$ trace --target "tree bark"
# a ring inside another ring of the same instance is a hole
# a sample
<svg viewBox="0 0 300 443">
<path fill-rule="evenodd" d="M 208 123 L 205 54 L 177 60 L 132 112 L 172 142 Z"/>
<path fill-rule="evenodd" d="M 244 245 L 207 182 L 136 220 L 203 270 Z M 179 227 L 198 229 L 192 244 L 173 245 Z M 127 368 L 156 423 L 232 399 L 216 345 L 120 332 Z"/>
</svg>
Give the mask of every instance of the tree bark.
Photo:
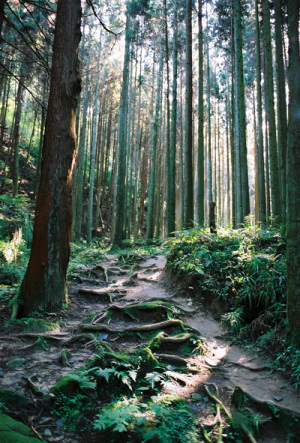
<svg viewBox="0 0 300 443">
<path fill-rule="evenodd" d="M 159 133 L 159 124 L 160 108 L 161 98 L 162 82 L 163 60 L 163 52 L 161 47 L 160 61 L 158 73 L 157 86 L 156 100 L 155 111 L 155 115 L 153 127 L 153 147 L 151 157 L 151 164 L 150 179 L 148 195 L 148 205 L 147 228 L 147 239 L 151 240 L 154 236 L 154 221 L 155 213 L 154 215 L 155 201 L 156 177 L 156 167 L 157 149 Z"/>
<path fill-rule="evenodd" d="M 126 166 L 126 143 L 127 139 L 126 134 L 126 130 L 128 106 L 128 95 L 129 75 L 130 53 L 130 43 L 131 39 L 130 22 L 130 17 L 127 10 L 126 19 L 126 27 L 125 48 L 123 72 L 123 76 L 120 107 L 119 112 L 119 126 L 118 149 L 118 159 L 117 163 L 118 167 L 117 174 L 116 191 L 115 222 L 115 226 L 113 238 L 114 244 L 119 245 L 125 237 L 125 211 L 126 207 L 125 194 Z"/>
<path fill-rule="evenodd" d="M 5 6 L 6 0 L 0 0 L 0 40 L 1 42 L 2 28 L 2 27 L 4 19 L 4 14 L 5 16 L 4 9 Z"/>
<path fill-rule="evenodd" d="M 261 76 L 260 33 L 258 9 L 258 0 L 256 0 L 255 5 L 256 45 L 256 78 L 257 100 L 257 138 L 255 159 L 256 163 L 256 170 L 257 174 L 256 179 L 257 187 L 256 185 L 257 203 L 255 208 L 256 222 L 259 223 L 265 223 L 266 219 L 266 197 L 264 173 L 264 155 L 263 132 L 262 105 Z M 254 102 L 253 106 L 255 106 Z"/>
<path fill-rule="evenodd" d="M 185 129 L 185 200 L 184 204 L 185 220 L 185 227 L 189 228 L 193 227 L 194 215 L 194 184 L 193 161 L 193 79 L 192 56 L 192 0 L 186 0 L 186 9 L 185 13 L 186 25 L 186 106 Z"/>
<path fill-rule="evenodd" d="M 298 25 L 299 11 L 299 3 L 292 0 L 288 0 L 288 25 L 289 47 L 289 109 L 288 140 L 287 145 L 288 149 L 287 162 L 287 257 L 287 306 L 288 332 L 292 343 L 300 349 L 300 330 L 299 326 L 300 310 L 300 269 L 299 265 L 300 259 L 300 176 L 299 172 L 300 160 L 299 139 L 300 141 L 300 119 L 299 114 L 300 92 L 300 69 L 299 46 L 299 29 Z"/>
<path fill-rule="evenodd" d="M 235 126 L 236 158 L 237 168 L 240 168 L 240 174 L 236 168 L 236 179 L 237 177 L 236 188 L 238 193 L 240 188 L 240 197 L 236 207 L 237 213 L 237 224 L 243 223 L 245 216 L 249 215 L 250 211 L 249 194 L 247 157 L 246 134 L 246 124 L 245 101 L 244 85 L 243 66 L 242 39 L 242 23 L 241 0 L 234 0 L 234 38 L 235 60 Z"/>
<path fill-rule="evenodd" d="M 280 176 L 280 184 L 282 208 L 281 218 L 282 223 L 285 224 L 286 208 L 286 161 L 287 139 L 287 130 L 286 97 L 285 86 L 284 61 L 283 53 L 282 30 L 281 7 L 281 0 L 274 0 L 275 20 L 275 31 L 276 53 L 276 69 L 277 77 L 276 75 L 277 93 L 277 123 L 278 145 Z"/>
<path fill-rule="evenodd" d="M 265 57 L 265 74 L 267 115 L 269 131 L 269 150 L 270 162 L 271 184 L 271 190 L 272 212 L 273 220 L 276 224 L 281 222 L 281 203 L 278 163 L 275 116 L 274 103 L 273 67 L 272 56 L 271 32 L 270 25 L 270 7 L 269 0 L 262 0 L 263 10 L 263 30 L 264 38 L 263 38 Z"/>
<path fill-rule="evenodd" d="M 86 76 L 84 88 L 83 99 L 82 122 L 78 150 L 77 158 L 76 179 L 76 186 L 75 191 L 76 193 L 74 201 L 75 201 L 75 207 L 74 214 L 75 212 L 74 229 L 74 240 L 78 241 L 81 235 L 82 223 L 82 207 L 83 197 L 84 175 L 84 170 L 86 146 L 87 113 L 88 107 L 89 85 L 90 76 L 89 74 L 90 64 L 91 42 L 91 28 L 89 31 L 89 38 L 87 51 L 86 72 Z"/>
<path fill-rule="evenodd" d="M 31 312 L 43 309 L 50 312 L 59 309 L 67 300 L 66 274 L 70 251 L 70 241 L 72 218 L 72 171 L 74 162 L 76 142 L 75 127 L 76 111 L 80 86 L 78 52 L 78 47 L 81 35 L 80 30 L 81 9 L 80 0 L 58 0 L 57 7 L 57 13 L 53 51 L 53 57 L 49 103 L 45 132 L 41 178 L 35 217 L 32 248 L 27 270 L 20 289 L 19 298 L 20 303 L 18 313 L 19 317 L 28 316 Z"/>
<path fill-rule="evenodd" d="M 202 0 L 198 0 L 198 39 L 199 67 L 199 75 L 198 98 L 198 191 L 197 202 L 198 214 L 197 221 L 199 226 L 204 226 L 204 113 L 203 90 L 203 37 L 202 14 Z"/>
</svg>

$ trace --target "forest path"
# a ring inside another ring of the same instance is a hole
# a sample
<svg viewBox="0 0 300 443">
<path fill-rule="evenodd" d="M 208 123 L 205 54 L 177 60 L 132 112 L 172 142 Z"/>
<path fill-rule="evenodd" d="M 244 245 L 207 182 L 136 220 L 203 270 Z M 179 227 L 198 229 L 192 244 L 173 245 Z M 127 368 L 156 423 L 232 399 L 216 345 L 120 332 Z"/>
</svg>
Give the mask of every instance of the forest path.
<svg viewBox="0 0 300 443">
<path fill-rule="evenodd" d="M 232 403 L 241 411 L 251 404 L 252 410 L 262 415 L 266 421 L 260 439 L 255 441 L 270 442 L 300 441 L 288 436 L 288 429 L 300 428 L 294 419 L 300 418 L 300 399 L 293 387 L 280 375 L 271 372 L 267 363 L 226 340 L 221 326 L 204 307 L 197 303 L 181 290 L 174 288 L 164 272 L 166 260 L 163 255 L 137 257 L 137 262 L 130 264 L 118 260 L 117 256 L 111 254 L 91 268 L 79 268 L 71 285 L 70 305 L 65 312 L 47 317 L 50 322 L 62 321 L 60 329 L 44 332 L 29 332 L 25 330 L 1 332 L 0 380 L 2 389 L 9 389 L 31 400 L 31 407 L 38 408 L 40 413 L 29 408 L 28 414 L 34 415 L 34 427 L 47 442 L 85 442 L 80 435 L 65 430 L 50 413 L 49 409 L 41 407 L 42 403 L 41 396 L 47 393 L 59 378 L 84 365 L 95 353 L 100 343 L 106 343 L 116 351 L 129 353 L 144 346 L 149 346 L 158 361 L 167 364 L 164 376 L 163 390 L 183 397 L 191 406 L 202 428 L 213 429 L 216 418 L 211 409 L 211 400 L 220 401 L 226 408 L 232 408 Z M 21 413 L 15 410 L 15 417 L 24 420 L 24 409 Z"/>
</svg>

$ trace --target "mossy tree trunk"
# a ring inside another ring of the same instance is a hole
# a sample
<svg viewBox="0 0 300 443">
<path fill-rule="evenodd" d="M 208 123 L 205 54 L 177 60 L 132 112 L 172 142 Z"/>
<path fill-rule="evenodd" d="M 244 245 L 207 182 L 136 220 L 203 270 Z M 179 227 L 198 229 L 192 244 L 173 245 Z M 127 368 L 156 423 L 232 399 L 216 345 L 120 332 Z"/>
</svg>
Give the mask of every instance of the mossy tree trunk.
<svg viewBox="0 0 300 443">
<path fill-rule="evenodd" d="M 34 224 L 32 249 L 26 273 L 20 288 L 18 317 L 28 316 L 31 312 L 43 309 L 50 312 L 59 309 L 67 300 L 66 274 L 70 251 L 70 241 L 72 218 L 72 172 L 75 155 L 76 138 L 75 131 L 76 110 L 80 88 L 78 50 L 81 35 L 80 31 L 81 11 L 80 0 L 58 0 L 57 7 L 57 13 L 53 51 L 53 58 L 49 101 L 45 132 L 41 177 Z"/>
</svg>

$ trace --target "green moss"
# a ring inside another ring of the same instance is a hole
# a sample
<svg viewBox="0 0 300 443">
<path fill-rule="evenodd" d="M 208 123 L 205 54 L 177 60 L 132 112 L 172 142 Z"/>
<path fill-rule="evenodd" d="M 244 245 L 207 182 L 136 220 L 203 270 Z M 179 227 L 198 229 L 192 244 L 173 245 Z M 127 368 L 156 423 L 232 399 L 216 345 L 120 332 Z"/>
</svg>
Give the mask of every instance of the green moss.
<svg viewBox="0 0 300 443">
<path fill-rule="evenodd" d="M 134 304 L 124 307 L 112 306 L 107 310 L 107 314 L 110 318 L 115 315 L 124 315 L 124 316 L 134 320 L 143 320 L 147 319 L 150 321 L 160 321 L 172 318 L 183 312 L 180 308 L 173 304 L 159 300 L 154 301 L 141 303 L 142 304 Z"/>
<path fill-rule="evenodd" d="M 88 316 L 83 319 L 82 323 L 87 324 L 91 324 L 96 314 L 95 312 L 91 312 Z"/>
<path fill-rule="evenodd" d="M 6 363 L 6 366 L 13 369 L 22 367 L 24 365 L 25 361 L 25 359 L 21 358 L 19 359 L 15 359 L 10 361 Z"/>
<path fill-rule="evenodd" d="M 139 370 L 140 375 L 146 374 L 152 372 L 156 367 L 160 366 L 160 364 L 153 354 L 151 348 L 147 347 L 137 352 L 137 356 L 140 362 L 139 364 L 140 366 L 140 372 Z"/>
<path fill-rule="evenodd" d="M 29 332 L 45 332 L 57 330 L 60 330 L 60 327 L 58 323 L 53 323 L 42 319 L 32 318 L 26 318 L 18 321 L 21 325 L 24 325 L 24 331 Z"/>
<path fill-rule="evenodd" d="M 31 429 L 26 426 L 22 423 L 17 421 L 6 415 L 0 413 L 0 441 L 3 443 L 37 443 L 42 441 L 37 438 Z"/>
<path fill-rule="evenodd" d="M 26 397 L 9 390 L 5 389 L 1 389 L 0 392 L 0 403 L 4 403 L 7 407 L 19 408 L 31 406 L 32 405 L 32 401 Z"/>
<path fill-rule="evenodd" d="M 55 393 L 61 393 L 66 395 L 70 395 L 75 393 L 79 387 L 79 382 L 78 380 L 73 378 L 71 373 L 68 375 L 64 376 L 59 379 L 50 390 L 50 392 Z"/>
</svg>

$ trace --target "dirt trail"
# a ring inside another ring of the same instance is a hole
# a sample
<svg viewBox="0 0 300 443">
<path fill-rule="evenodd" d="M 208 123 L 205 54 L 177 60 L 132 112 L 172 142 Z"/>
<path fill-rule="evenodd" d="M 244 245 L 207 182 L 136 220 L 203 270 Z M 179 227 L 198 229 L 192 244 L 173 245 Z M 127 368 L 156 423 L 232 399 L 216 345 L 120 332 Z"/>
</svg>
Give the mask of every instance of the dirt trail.
<svg viewBox="0 0 300 443">
<path fill-rule="evenodd" d="M 95 352 L 93 335 L 87 340 L 82 331 L 97 335 L 97 340 L 108 343 L 117 350 L 124 351 L 140 346 L 146 341 L 141 335 L 123 334 L 117 331 L 158 324 L 172 338 L 155 354 L 158 360 L 169 362 L 169 382 L 163 389 L 182 396 L 187 400 L 204 427 L 214 420 L 207 400 L 204 385 L 210 386 L 210 392 L 217 387 L 219 399 L 230 408 L 233 389 L 238 386 L 243 394 L 259 412 L 272 419 L 270 411 L 279 416 L 278 410 L 286 417 L 300 417 L 300 398 L 291 385 L 280 375 L 272 373 L 266 362 L 228 342 L 220 325 L 207 310 L 177 289 L 173 290 L 164 274 L 166 259 L 161 255 L 141 259 L 137 265 L 131 266 L 118 262 L 114 255 L 106 255 L 107 260 L 88 270 L 78 270 L 77 281 L 70 284 L 71 294 L 68 310 L 46 318 L 52 322 L 64 322 L 60 329 L 42 333 L 27 333 L 21 325 L 18 330 L 6 327 L 0 329 L 0 388 L 14 391 L 29 399 L 28 418 L 15 412 L 14 417 L 25 422 L 33 415 L 32 426 L 47 442 L 77 443 L 85 441 L 80 435 L 65 430 L 40 399 L 60 377 L 85 364 Z M 206 351 L 203 356 L 196 353 L 186 356 L 178 351 L 172 340 L 176 341 L 167 328 L 175 326 L 178 317 L 203 339 Z M 288 437 L 281 419 L 265 426 L 260 442 L 300 441 L 293 437 Z M 145 310 L 128 315 L 123 308 L 153 302 L 173 302 L 174 324 L 164 317 L 163 305 L 149 312 Z M 176 369 L 180 360 L 190 369 L 184 373 Z M 67 361 L 62 360 L 62 349 L 69 349 Z M 114 315 L 108 316 L 109 311 Z"/>
</svg>

